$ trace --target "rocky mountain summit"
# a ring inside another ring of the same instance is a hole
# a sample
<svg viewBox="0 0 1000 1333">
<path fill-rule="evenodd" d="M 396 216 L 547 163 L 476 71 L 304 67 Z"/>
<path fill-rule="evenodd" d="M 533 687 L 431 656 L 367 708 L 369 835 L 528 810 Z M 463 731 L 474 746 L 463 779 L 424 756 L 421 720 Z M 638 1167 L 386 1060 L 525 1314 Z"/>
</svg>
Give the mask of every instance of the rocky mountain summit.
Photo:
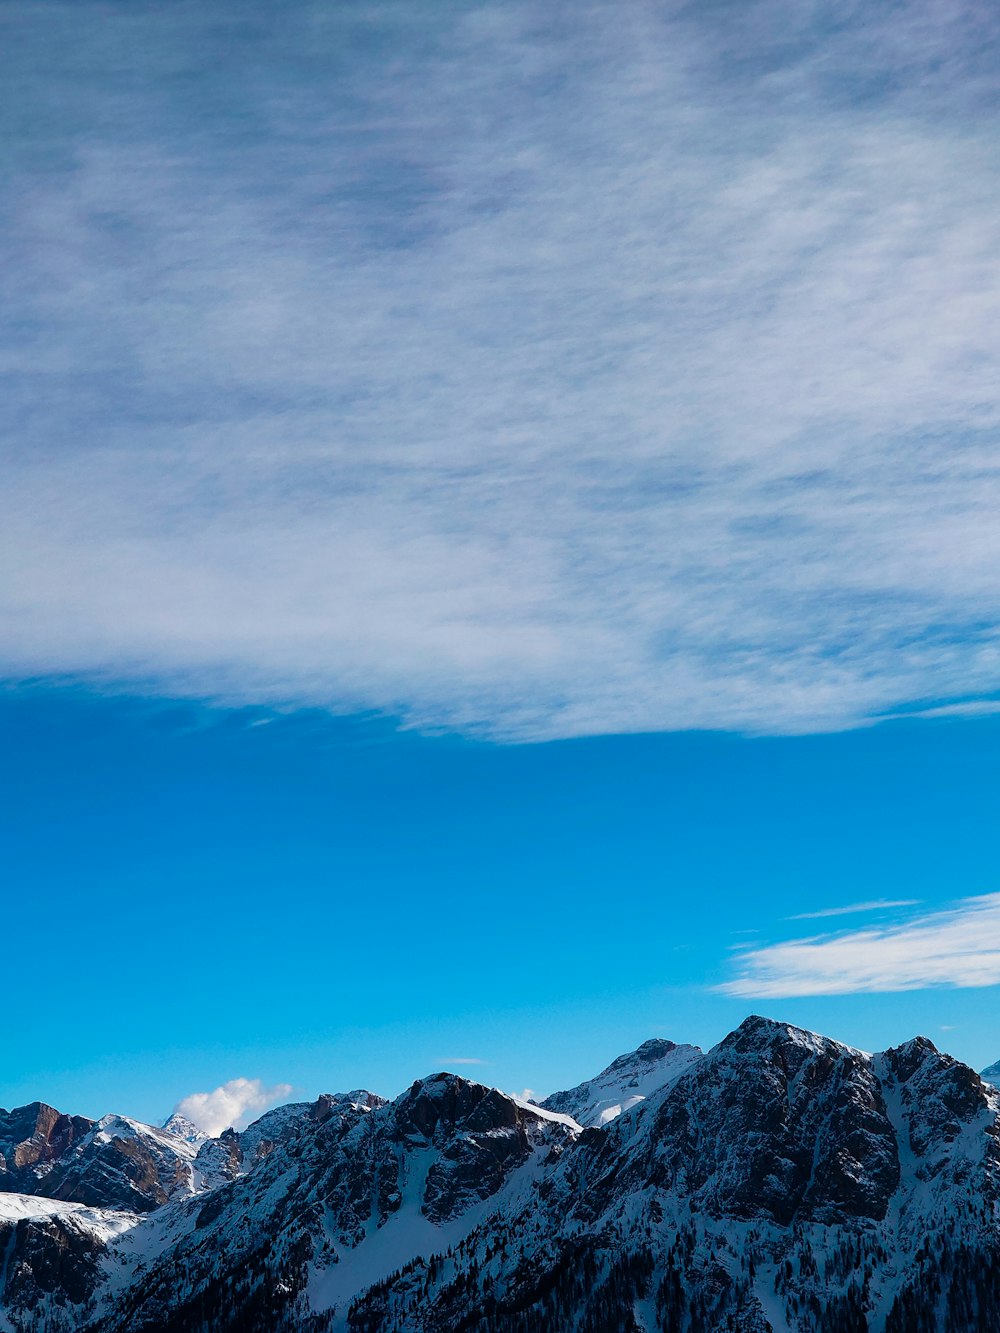
<svg viewBox="0 0 1000 1333">
<path fill-rule="evenodd" d="M 536 1105 L 446 1072 L 419 1080 L 392 1102 L 360 1090 L 274 1110 L 244 1131 L 208 1140 L 173 1122 L 159 1131 L 116 1116 L 93 1123 L 36 1106 L 0 1115 L 0 1149 L 15 1166 L 0 1177 L 0 1327 L 3 1333 L 509 1333 L 768 1333 L 1000 1333 L 1000 1091 L 922 1038 L 874 1056 L 788 1025 L 752 1017 L 707 1053 L 658 1039 L 615 1061 L 599 1075 Z"/>
<path fill-rule="evenodd" d="M 93 1128 L 94 1122 L 86 1117 L 65 1115 L 44 1103 L 36 1102 L 7 1112 L 0 1107 L 0 1190 L 34 1193 L 38 1183 L 73 1146 Z"/>
</svg>

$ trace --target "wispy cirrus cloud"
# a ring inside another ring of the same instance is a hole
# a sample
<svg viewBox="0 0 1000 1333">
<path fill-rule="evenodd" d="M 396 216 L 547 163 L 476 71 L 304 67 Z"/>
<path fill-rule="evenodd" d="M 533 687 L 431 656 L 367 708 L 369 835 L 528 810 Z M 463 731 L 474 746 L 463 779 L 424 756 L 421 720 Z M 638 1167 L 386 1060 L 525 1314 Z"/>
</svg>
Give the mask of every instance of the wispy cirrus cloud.
<svg viewBox="0 0 1000 1333">
<path fill-rule="evenodd" d="M 739 975 L 715 989 L 730 996 L 760 998 L 906 991 L 936 987 L 976 988 L 1000 984 L 1000 892 L 961 900 L 952 907 L 888 925 L 785 942 L 746 951 L 735 964 Z"/>
<path fill-rule="evenodd" d="M 888 900 L 882 899 L 821 909 L 789 916 L 787 920 L 796 921 L 809 920 L 857 914 L 915 906 L 921 901 L 914 899 L 902 899 Z"/>
<path fill-rule="evenodd" d="M 416 722 L 522 738 L 697 726 L 789 731 L 848 726 L 915 701 L 975 700 L 1000 686 L 1000 470 L 994 440 L 1000 417 L 1000 167 L 995 156 L 1000 15 L 975 4 L 837 7 L 786 3 L 394 6 L 311 3 L 142 7 L 75 3 L 8 8 L 9 182 L 1 201 L 5 483 L 0 498 L 0 673 L 83 677 L 227 700 L 386 709 Z"/>
</svg>

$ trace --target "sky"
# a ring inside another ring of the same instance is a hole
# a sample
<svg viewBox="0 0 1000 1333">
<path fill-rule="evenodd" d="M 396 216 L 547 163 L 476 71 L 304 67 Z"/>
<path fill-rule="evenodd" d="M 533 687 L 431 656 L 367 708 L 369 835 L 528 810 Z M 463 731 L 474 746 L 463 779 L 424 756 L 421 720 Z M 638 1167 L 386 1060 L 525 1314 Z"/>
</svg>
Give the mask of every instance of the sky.
<svg viewBox="0 0 1000 1333">
<path fill-rule="evenodd" d="M 0 10 L 0 701 L 6 989 L 22 1011 L 0 1079 L 0 1105 L 41 1097 L 73 1110 L 163 1117 L 178 1103 L 214 1116 L 350 1084 L 388 1091 L 449 1062 L 505 1087 L 552 1091 L 653 1034 L 710 1043 L 755 1008 L 872 1048 L 922 1030 L 979 1066 L 999 1056 L 1000 894 L 993 843 L 1000 694 L 1000 136 L 997 124 L 1000 15 L 985 3 L 715 0 L 608 3 L 315 0 L 12 0 Z"/>
</svg>

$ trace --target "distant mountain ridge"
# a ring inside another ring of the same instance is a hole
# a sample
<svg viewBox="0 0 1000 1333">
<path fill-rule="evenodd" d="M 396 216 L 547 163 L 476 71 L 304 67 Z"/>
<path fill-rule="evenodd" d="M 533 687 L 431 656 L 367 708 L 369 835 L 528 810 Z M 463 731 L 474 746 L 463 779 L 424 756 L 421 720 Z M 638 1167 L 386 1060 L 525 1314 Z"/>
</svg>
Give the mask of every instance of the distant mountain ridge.
<svg viewBox="0 0 1000 1333">
<path fill-rule="evenodd" d="M 177 1122 L 158 1129 L 116 1116 L 93 1122 L 37 1105 L 0 1115 L 0 1333 L 485 1333 L 921 1333 L 999 1333 L 1000 1322 L 1000 1091 L 922 1037 L 875 1056 L 791 1026 L 752 1017 L 707 1053 L 656 1038 L 592 1078 L 535 1106 L 451 1073 L 422 1078 L 392 1102 L 362 1090 L 275 1109 L 244 1131 L 204 1140 Z"/>
</svg>

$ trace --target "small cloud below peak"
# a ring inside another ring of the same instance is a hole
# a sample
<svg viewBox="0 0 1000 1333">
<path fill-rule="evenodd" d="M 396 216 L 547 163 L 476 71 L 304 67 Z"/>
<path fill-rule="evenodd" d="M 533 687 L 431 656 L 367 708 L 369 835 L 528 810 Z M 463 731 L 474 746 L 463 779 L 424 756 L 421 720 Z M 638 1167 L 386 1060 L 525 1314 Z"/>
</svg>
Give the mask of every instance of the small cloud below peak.
<svg viewBox="0 0 1000 1333">
<path fill-rule="evenodd" d="M 174 1114 L 182 1116 L 204 1133 L 214 1137 L 230 1127 L 242 1129 L 258 1114 L 289 1097 L 293 1090 L 290 1084 L 283 1083 L 267 1086 L 259 1079 L 235 1078 L 208 1092 L 195 1092 L 180 1100 L 174 1108 Z"/>
</svg>

